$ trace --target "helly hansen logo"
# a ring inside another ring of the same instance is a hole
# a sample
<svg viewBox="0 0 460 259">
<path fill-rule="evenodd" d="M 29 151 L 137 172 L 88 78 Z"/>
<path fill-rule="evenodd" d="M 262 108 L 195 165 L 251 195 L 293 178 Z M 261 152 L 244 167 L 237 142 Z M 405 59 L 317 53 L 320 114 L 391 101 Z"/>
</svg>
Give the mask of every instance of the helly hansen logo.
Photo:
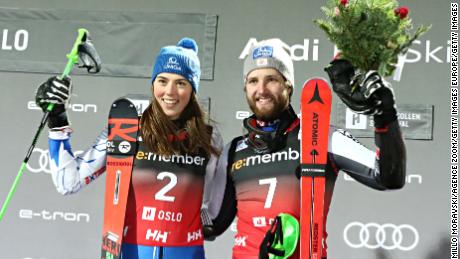
<svg viewBox="0 0 460 259">
<path fill-rule="evenodd" d="M 202 238 L 202 233 L 200 228 L 198 231 L 188 232 L 187 235 L 187 242 L 189 242 L 199 240 Z"/>
<path fill-rule="evenodd" d="M 143 208 L 142 219 L 145 220 L 149 221 L 153 221 L 155 220 L 156 208 L 152 207 L 148 207 L 144 206 Z"/>
<path fill-rule="evenodd" d="M 168 233 L 168 232 L 156 230 L 152 231 L 151 229 L 148 229 L 146 235 L 146 240 L 151 240 L 157 242 L 167 243 Z"/>
<path fill-rule="evenodd" d="M 238 160 L 232 164 L 231 172 L 232 171 L 239 170 L 247 166 L 254 166 L 260 164 L 265 164 L 274 162 L 278 162 L 288 160 L 298 160 L 300 156 L 299 152 L 294 149 L 290 148 L 286 151 L 281 151 L 269 154 L 251 156 L 243 159 Z"/>
</svg>

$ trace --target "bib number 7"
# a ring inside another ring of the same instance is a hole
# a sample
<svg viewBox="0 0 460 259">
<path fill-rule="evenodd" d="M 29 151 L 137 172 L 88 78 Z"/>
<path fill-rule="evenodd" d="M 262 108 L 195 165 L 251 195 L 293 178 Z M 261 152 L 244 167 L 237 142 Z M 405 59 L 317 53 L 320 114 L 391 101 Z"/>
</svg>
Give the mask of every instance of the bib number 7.
<svg viewBox="0 0 460 259">
<path fill-rule="evenodd" d="M 264 208 L 266 209 L 271 207 L 272 203 L 276 188 L 277 182 L 277 178 L 273 177 L 273 178 L 260 179 L 259 181 L 259 185 L 266 185 L 268 184 L 269 186 L 266 199 L 265 201 Z"/>
</svg>

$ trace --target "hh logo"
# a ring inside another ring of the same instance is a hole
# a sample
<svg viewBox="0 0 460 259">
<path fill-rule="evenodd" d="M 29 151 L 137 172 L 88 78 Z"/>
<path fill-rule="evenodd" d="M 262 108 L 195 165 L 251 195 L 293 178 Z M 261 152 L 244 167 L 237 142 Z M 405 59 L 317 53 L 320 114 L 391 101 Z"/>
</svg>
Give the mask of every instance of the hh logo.
<svg viewBox="0 0 460 259">
<path fill-rule="evenodd" d="M 348 107 L 346 110 L 346 126 L 344 126 L 348 129 L 367 129 L 367 116 L 365 115 L 355 113 L 351 110 Z"/>
<path fill-rule="evenodd" d="M 112 140 L 116 137 L 118 137 L 124 140 L 129 141 L 135 141 L 135 137 L 130 136 L 129 134 L 132 133 L 136 132 L 138 129 L 138 119 L 123 119 L 111 118 L 113 119 L 109 119 L 109 124 L 110 126 L 109 131 L 110 133 L 108 137 L 108 140 Z M 124 126 L 124 128 L 121 127 Z M 132 127 L 127 127 L 130 126 Z"/>
<path fill-rule="evenodd" d="M 154 221 L 155 219 L 156 208 L 152 207 L 150 207 L 144 206 L 143 208 L 142 219 L 145 220 L 150 221 Z"/>
<path fill-rule="evenodd" d="M 187 242 L 195 241 L 201 239 L 202 237 L 202 235 L 201 230 L 197 230 L 199 231 L 189 232 L 187 234 Z"/>
<path fill-rule="evenodd" d="M 152 231 L 151 229 L 148 229 L 146 235 L 146 240 L 151 240 L 157 242 L 167 243 L 168 233 L 168 232 L 156 230 Z"/>
</svg>

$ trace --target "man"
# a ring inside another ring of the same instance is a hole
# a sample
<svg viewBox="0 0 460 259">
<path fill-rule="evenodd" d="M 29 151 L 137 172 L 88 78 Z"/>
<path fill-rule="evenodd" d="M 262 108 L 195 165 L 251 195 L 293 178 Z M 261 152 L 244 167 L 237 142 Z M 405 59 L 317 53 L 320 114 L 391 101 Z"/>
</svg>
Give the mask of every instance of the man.
<svg viewBox="0 0 460 259">
<path fill-rule="evenodd" d="M 274 218 L 281 212 L 290 214 L 299 220 L 300 198 L 300 161 L 299 120 L 290 104 L 294 88 L 294 77 L 293 64 L 289 54 L 279 39 L 270 39 L 258 43 L 252 47 L 244 63 L 244 89 L 248 103 L 254 115 L 244 120 L 244 127 L 249 131 L 246 135 L 235 138 L 226 147 L 219 161 L 218 185 L 214 186 L 214 202 L 208 211 L 214 216 L 213 226 L 208 228 L 205 235 L 210 236 L 221 234 L 238 215 L 237 232 L 233 249 L 233 258 L 241 259 L 258 258 L 260 245 Z M 325 223 L 332 196 L 334 185 L 339 171 L 345 172 L 358 181 L 377 190 L 397 189 L 402 188 L 405 182 L 405 148 L 398 124 L 392 91 L 379 75 L 373 72 L 362 75 L 356 74 L 350 63 L 344 60 L 334 60 L 327 69 L 336 93 L 352 109 L 362 113 L 374 115 L 375 129 L 375 141 L 378 148 L 376 153 L 363 146 L 347 132 L 331 127 L 329 134 L 328 159 L 326 171 Z M 326 228 L 324 228 L 323 255 L 326 259 Z M 352 92 L 351 87 L 356 81 L 360 88 Z M 291 258 L 299 258 L 298 248 Z"/>
</svg>

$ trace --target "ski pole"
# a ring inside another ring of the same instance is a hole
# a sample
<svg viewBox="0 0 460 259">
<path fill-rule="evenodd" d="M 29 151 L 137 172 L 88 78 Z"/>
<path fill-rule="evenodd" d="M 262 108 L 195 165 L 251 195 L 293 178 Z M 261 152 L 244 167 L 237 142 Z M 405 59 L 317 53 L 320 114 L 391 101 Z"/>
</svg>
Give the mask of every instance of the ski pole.
<svg viewBox="0 0 460 259">
<path fill-rule="evenodd" d="M 82 59 L 84 63 L 82 67 L 87 67 L 89 73 L 93 65 L 88 63 L 89 62 L 87 58 L 89 56 L 92 60 L 96 68 L 94 73 L 99 72 L 100 68 L 100 60 L 94 48 L 90 45 L 82 48 L 82 44 L 89 40 L 89 33 L 86 29 L 80 28 L 78 31 L 78 35 L 74 43 L 73 47 L 71 51 L 67 56 L 68 61 L 66 66 L 60 78 L 62 79 L 69 75 L 71 71 L 75 64 L 78 64 L 79 56 L 81 57 L 80 51 L 87 56 Z M 39 138 L 40 134 L 44 127 L 48 119 L 50 112 L 54 109 L 54 104 L 50 103 L 47 107 L 46 112 L 44 113 L 37 131 L 30 146 L 13 183 L 0 211 L 0 221 L 2 220 L 11 199 L 16 190 L 18 184 L 22 176 L 31 155 Z M 87 49 L 92 47 L 92 51 L 88 53 Z"/>
</svg>

